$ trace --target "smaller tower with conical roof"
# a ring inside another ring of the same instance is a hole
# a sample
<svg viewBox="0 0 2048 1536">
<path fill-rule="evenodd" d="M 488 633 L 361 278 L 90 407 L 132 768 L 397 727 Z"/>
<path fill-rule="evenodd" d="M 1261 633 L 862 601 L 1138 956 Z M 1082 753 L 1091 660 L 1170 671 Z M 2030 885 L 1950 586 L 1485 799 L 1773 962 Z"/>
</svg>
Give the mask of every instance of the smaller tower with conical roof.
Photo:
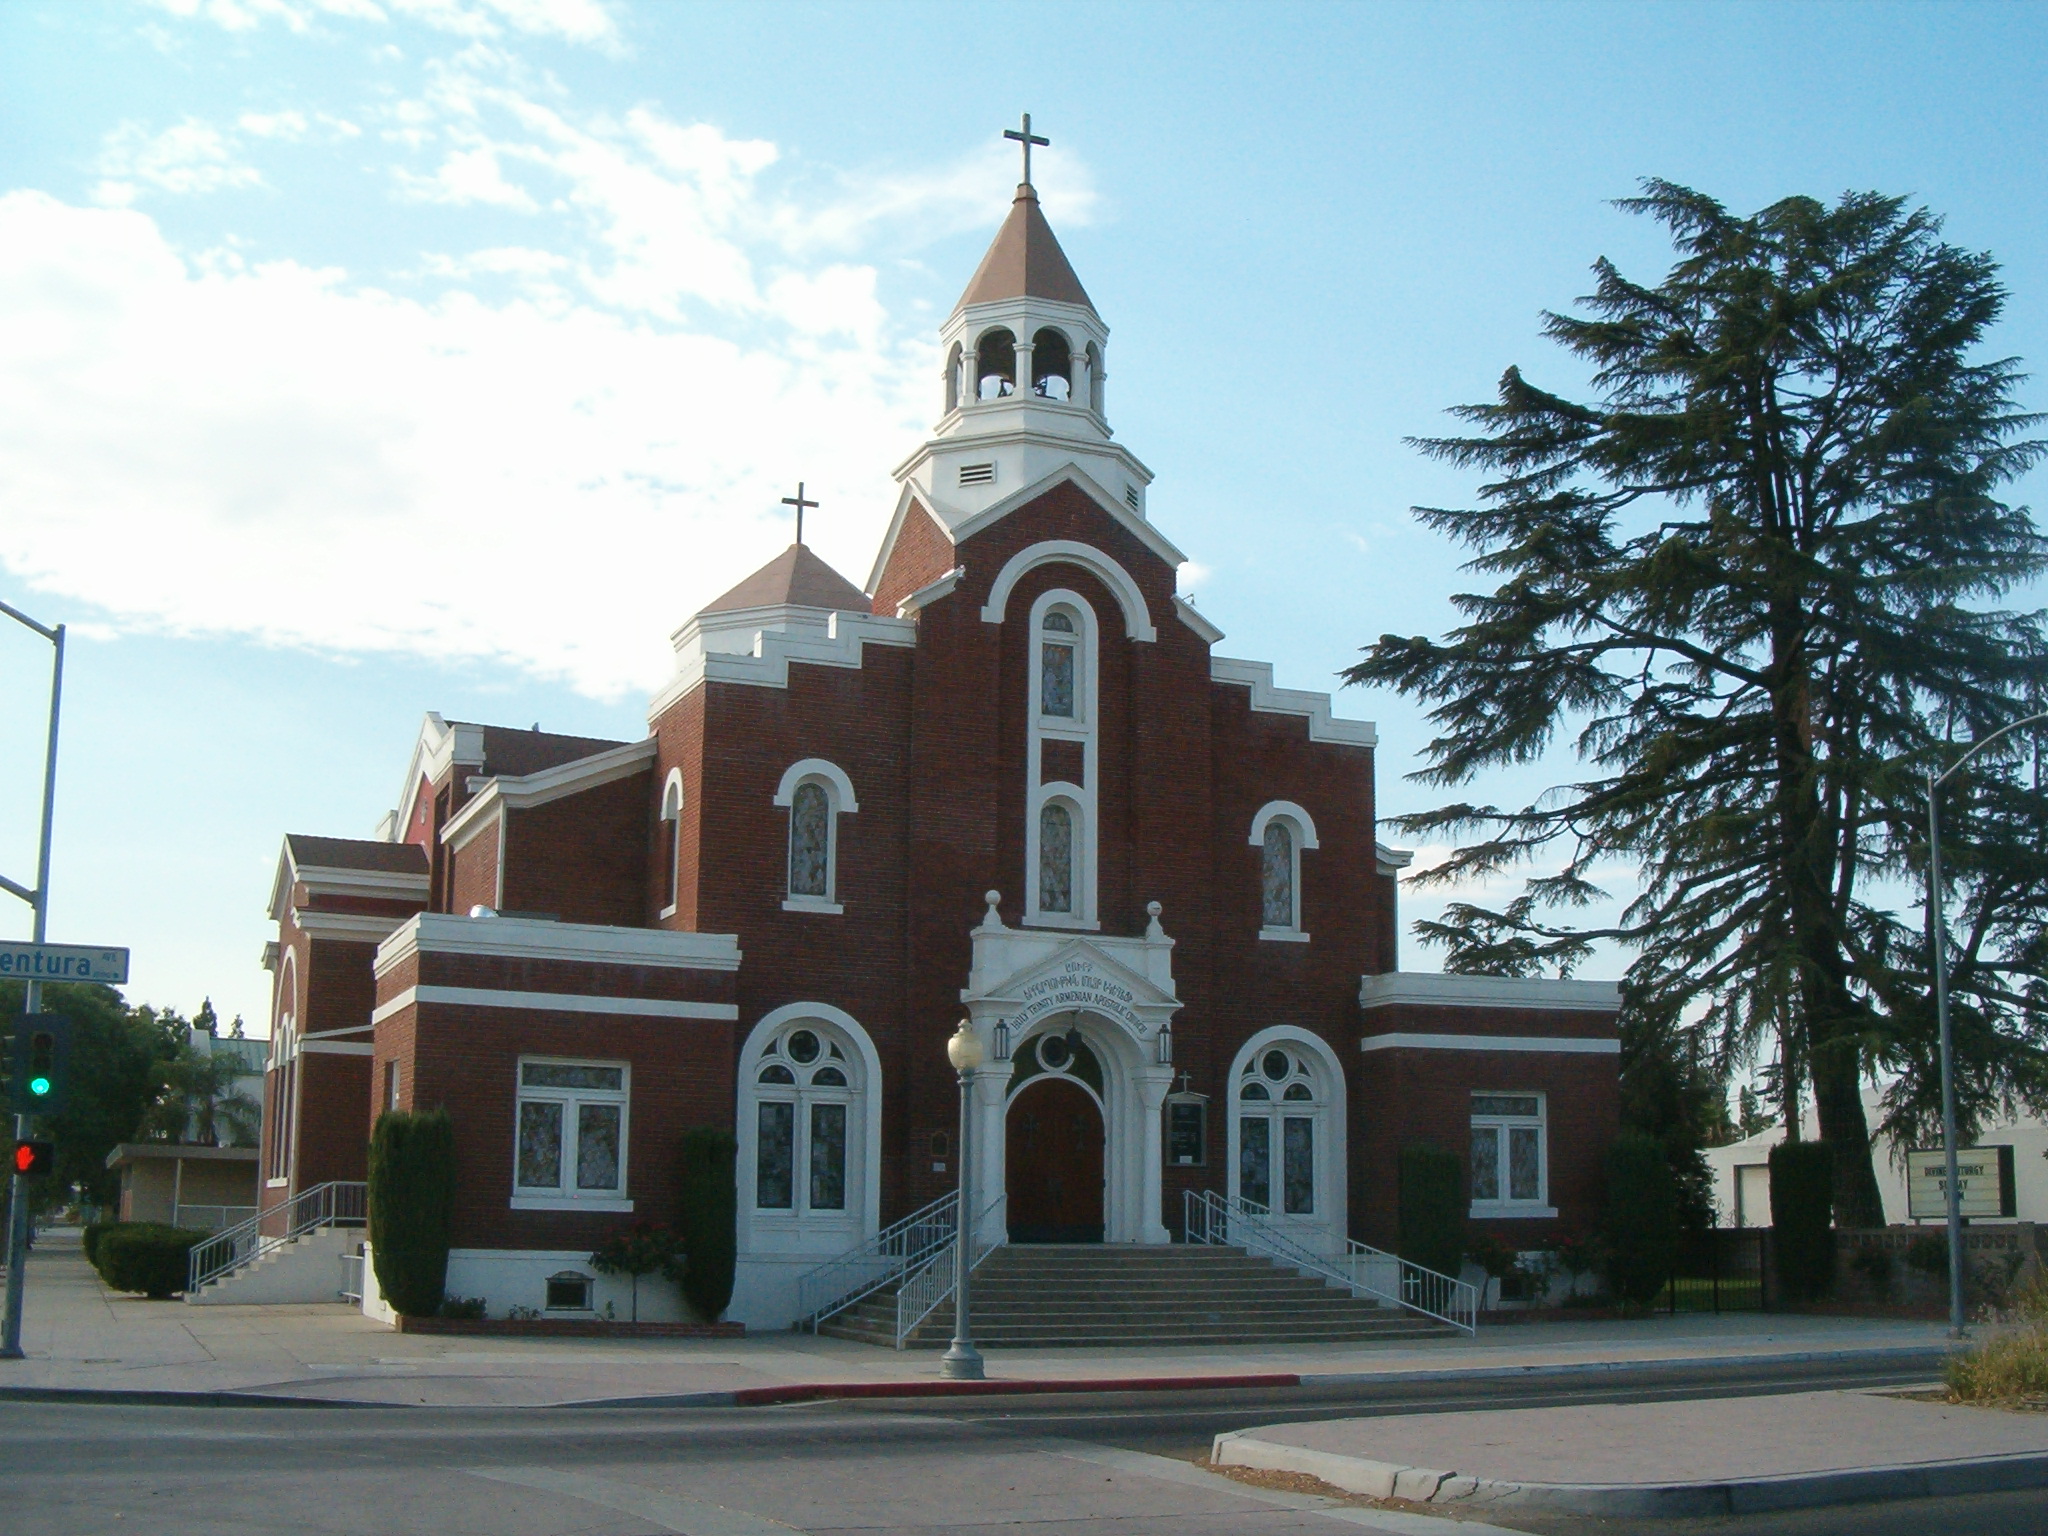
<svg viewBox="0 0 2048 1536">
<path fill-rule="evenodd" d="M 1141 518 L 1151 473 L 1112 437 L 1105 410 L 1107 328 L 1046 220 L 1027 172 L 1027 179 L 1019 185 L 1009 213 L 940 334 L 945 357 L 944 412 L 934 436 L 896 474 L 952 526 L 1073 464 Z"/>
</svg>

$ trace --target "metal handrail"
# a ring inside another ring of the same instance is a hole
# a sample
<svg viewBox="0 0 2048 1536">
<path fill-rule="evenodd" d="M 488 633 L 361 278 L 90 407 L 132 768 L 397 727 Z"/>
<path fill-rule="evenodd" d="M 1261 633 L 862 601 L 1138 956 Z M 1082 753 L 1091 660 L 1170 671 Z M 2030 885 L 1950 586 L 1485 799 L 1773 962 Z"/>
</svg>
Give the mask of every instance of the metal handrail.
<svg viewBox="0 0 2048 1536">
<path fill-rule="evenodd" d="M 950 1237 L 915 1273 L 906 1277 L 898 1288 L 894 1347 L 902 1351 L 911 1333 L 954 1293 L 957 1282 L 955 1257 L 956 1241 Z M 1006 1197 L 999 1193 L 984 1207 L 973 1227 L 970 1270 L 977 1270 L 990 1253 L 1007 1242 L 1007 1232 L 990 1240 L 981 1235 L 989 1217 Z"/>
<path fill-rule="evenodd" d="M 955 1225 L 956 1192 L 949 1192 L 886 1228 L 864 1244 L 804 1272 L 797 1280 L 797 1327 L 815 1331 L 819 1323 L 898 1280 L 927 1259 L 936 1247 L 949 1244 Z"/>
<path fill-rule="evenodd" d="M 324 1226 L 361 1226 L 367 1222 L 367 1184 L 361 1182 L 333 1181 L 318 1185 L 208 1238 L 190 1250 L 187 1291 L 194 1294 L 204 1285 L 265 1256 L 308 1232 Z M 282 1232 L 266 1235 L 261 1228 L 281 1210 L 285 1213 Z"/>
<path fill-rule="evenodd" d="M 1394 1254 L 1351 1240 L 1340 1260 L 1315 1253 L 1272 1222 L 1267 1208 L 1241 1198 L 1227 1199 L 1210 1191 L 1184 1191 L 1184 1219 L 1187 1242 L 1240 1247 L 1378 1300 L 1424 1315 L 1470 1334 L 1475 1334 L 1480 1292 L 1470 1283 L 1419 1266 Z"/>
</svg>

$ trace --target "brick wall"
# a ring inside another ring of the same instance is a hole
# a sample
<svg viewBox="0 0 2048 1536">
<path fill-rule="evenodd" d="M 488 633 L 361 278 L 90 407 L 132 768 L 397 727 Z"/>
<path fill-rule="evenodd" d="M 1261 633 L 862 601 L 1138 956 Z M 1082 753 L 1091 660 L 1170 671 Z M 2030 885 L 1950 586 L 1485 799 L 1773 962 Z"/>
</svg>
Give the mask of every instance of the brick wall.
<svg viewBox="0 0 2048 1536">
<path fill-rule="evenodd" d="M 508 911 L 546 912 L 566 922 L 642 926 L 649 882 L 648 831 L 650 774 L 640 773 L 536 806 L 506 811 L 503 906 Z"/>
</svg>

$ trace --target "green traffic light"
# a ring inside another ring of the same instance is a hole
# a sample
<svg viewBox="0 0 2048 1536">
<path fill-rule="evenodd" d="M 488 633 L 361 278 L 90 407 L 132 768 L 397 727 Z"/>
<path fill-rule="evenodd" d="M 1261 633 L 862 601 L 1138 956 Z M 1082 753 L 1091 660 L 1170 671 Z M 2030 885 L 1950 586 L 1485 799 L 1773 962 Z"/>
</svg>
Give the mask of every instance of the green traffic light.
<svg viewBox="0 0 2048 1536">
<path fill-rule="evenodd" d="M 45 1076 L 38 1076 L 30 1079 L 29 1088 L 32 1095 L 38 1097 L 46 1096 L 50 1093 L 52 1085 L 51 1080 Z"/>
</svg>

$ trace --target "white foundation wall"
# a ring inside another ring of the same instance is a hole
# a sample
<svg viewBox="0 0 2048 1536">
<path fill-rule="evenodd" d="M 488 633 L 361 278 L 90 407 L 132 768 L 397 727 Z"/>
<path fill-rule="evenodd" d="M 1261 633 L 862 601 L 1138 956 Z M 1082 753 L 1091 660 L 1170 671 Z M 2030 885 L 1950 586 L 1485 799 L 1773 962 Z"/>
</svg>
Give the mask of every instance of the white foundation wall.
<svg viewBox="0 0 2048 1536">
<path fill-rule="evenodd" d="M 816 1254 L 782 1255 L 741 1255 L 736 1262 L 734 1293 L 725 1315 L 726 1319 L 743 1323 L 750 1331 L 787 1330 L 798 1316 L 797 1285 L 800 1276 L 828 1260 Z"/>
<path fill-rule="evenodd" d="M 612 1308 L 611 1321 L 634 1320 L 633 1284 L 630 1277 L 602 1275 L 589 1262 L 589 1251 L 505 1250 L 452 1249 L 443 1292 L 449 1300 L 482 1298 L 488 1318 L 506 1319 L 515 1305 L 547 1319 L 604 1319 L 608 1302 Z M 677 1285 L 658 1274 L 640 1277 L 637 1319 L 642 1322 L 692 1322 Z M 588 1311 L 546 1308 L 547 1279 L 571 1272 L 590 1277 L 592 1306 Z M 363 1313 L 378 1321 L 395 1325 L 395 1315 L 384 1299 L 374 1271 L 374 1256 L 366 1248 Z"/>
</svg>

